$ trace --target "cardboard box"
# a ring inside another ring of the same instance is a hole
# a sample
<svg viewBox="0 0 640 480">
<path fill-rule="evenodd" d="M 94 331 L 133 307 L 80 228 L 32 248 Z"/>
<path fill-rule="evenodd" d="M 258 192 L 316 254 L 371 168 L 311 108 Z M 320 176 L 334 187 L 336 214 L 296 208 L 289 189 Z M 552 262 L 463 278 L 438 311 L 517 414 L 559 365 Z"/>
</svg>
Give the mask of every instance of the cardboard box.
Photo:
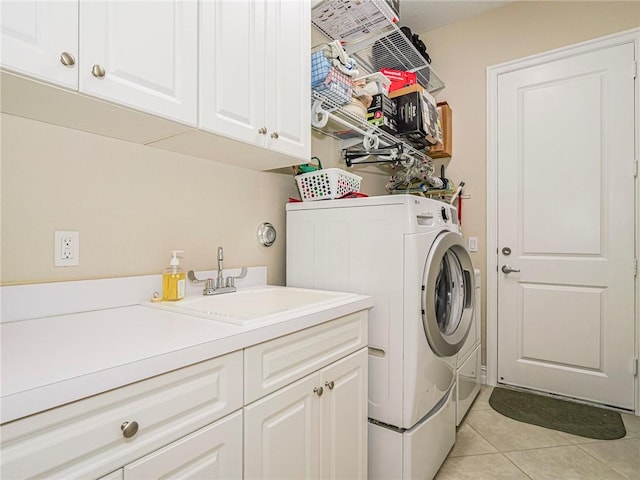
<svg viewBox="0 0 640 480">
<path fill-rule="evenodd" d="M 418 92 L 426 92 L 425 88 L 421 84 L 415 83 L 417 84 L 410 85 L 394 91 L 388 94 L 389 98 L 395 98 L 409 93 Z"/>
<path fill-rule="evenodd" d="M 393 135 L 397 134 L 397 108 L 396 101 L 383 94 L 375 94 L 373 98 L 372 102 L 367 112 L 367 121 L 372 124 Z"/>
<path fill-rule="evenodd" d="M 417 149 L 421 150 L 438 143 L 441 138 L 438 128 L 438 116 L 435 99 L 425 91 L 414 91 L 396 97 L 398 116 L 397 115 L 398 134 L 404 138 Z"/>
<path fill-rule="evenodd" d="M 439 102 L 437 106 L 442 134 L 442 141 L 431 147 L 428 152 L 428 155 L 433 158 L 444 158 L 452 156 L 452 112 L 447 102 Z"/>
</svg>

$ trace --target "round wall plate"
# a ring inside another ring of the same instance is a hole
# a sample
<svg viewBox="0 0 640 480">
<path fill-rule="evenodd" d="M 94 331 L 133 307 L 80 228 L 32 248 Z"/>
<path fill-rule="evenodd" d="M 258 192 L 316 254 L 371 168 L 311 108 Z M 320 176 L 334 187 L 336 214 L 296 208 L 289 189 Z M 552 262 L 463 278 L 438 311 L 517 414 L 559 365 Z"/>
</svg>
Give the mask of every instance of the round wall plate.
<svg viewBox="0 0 640 480">
<path fill-rule="evenodd" d="M 276 239 L 276 232 L 275 228 L 272 224 L 268 222 L 264 222 L 258 226 L 257 235 L 259 243 L 267 247 L 273 245 Z"/>
</svg>

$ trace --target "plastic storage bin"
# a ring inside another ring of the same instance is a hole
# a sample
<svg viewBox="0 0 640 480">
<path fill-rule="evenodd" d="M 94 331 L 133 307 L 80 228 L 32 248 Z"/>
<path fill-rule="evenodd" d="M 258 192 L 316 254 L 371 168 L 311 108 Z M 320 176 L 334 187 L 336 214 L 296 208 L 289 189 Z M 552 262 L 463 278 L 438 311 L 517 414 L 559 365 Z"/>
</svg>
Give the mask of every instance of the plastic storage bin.
<svg viewBox="0 0 640 480">
<path fill-rule="evenodd" d="M 331 199 L 335 199 L 350 193 L 360 191 L 360 184 L 362 177 L 353 174 L 337 168 L 330 168 L 299 175 L 295 177 L 300 194 L 303 201 L 311 201 Z"/>
</svg>

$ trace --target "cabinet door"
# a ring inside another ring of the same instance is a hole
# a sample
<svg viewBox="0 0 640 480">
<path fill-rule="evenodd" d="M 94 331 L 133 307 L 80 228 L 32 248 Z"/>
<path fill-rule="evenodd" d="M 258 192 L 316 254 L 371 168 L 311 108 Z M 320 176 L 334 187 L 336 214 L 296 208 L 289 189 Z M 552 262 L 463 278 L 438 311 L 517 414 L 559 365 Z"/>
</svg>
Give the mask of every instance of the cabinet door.
<svg viewBox="0 0 640 480">
<path fill-rule="evenodd" d="M 367 479 L 367 417 L 368 377 L 367 364 L 368 360 L 367 349 L 364 348 L 322 370 L 322 382 L 324 389 L 321 405 L 321 414 L 320 479 Z"/>
<path fill-rule="evenodd" d="M 265 122 L 265 43 L 264 39 L 265 31 L 264 12 L 266 1 L 244 0 L 240 1 L 200 1 L 200 99 L 199 124 L 202 129 L 256 145 L 264 146 L 267 129 Z"/>
<path fill-rule="evenodd" d="M 309 0 L 300 0 L 296 1 L 283 0 L 267 2 L 266 15 L 267 32 L 266 43 L 266 73 L 265 77 L 266 89 L 266 125 L 268 130 L 266 137 L 268 148 L 307 161 L 311 155 L 310 100 L 311 96 L 310 53 L 311 46 L 310 17 L 311 8 Z"/>
<path fill-rule="evenodd" d="M 318 478 L 319 457 L 319 420 L 321 397 L 314 392 L 314 388 L 320 387 L 321 376 L 317 372 L 245 407 L 244 448 L 244 471 L 246 479 L 311 479 Z"/>
<path fill-rule="evenodd" d="M 101 0 L 81 1 L 80 8 L 80 67 L 79 82 L 80 92 L 96 96 L 120 104 L 192 125 L 197 123 L 197 3 L 189 0 L 145 1 L 130 2 Z"/>
<path fill-rule="evenodd" d="M 205 427 L 146 456 L 124 467 L 124 480 L 162 478 L 199 479 L 242 479 L 242 411 L 238 411 L 209 426 Z"/>
<path fill-rule="evenodd" d="M 2 67 L 24 75 L 30 76 L 76 90 L 78 86 L 78 72 L 76 63 L 78 58 L 78 3 L 71 1 L 24 1 L 13 0 L 0 2 L 1 48 L 0 56 Z M 69 65 L 65 66 L 61 60 L 61 55 L 66 52 L 66 61 Z"/>
</svg>

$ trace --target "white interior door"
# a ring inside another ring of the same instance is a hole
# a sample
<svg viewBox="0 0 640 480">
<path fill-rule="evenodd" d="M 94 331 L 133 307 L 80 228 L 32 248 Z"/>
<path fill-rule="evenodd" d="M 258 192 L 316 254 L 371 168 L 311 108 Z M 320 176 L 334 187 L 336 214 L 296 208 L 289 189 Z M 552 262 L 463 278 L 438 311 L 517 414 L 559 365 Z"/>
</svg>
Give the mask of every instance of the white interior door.
<svg viewBox="0 0 640 480">
<path fill-rule="evenodd" d="M 505 383 L 631 409 L 634 405 L 634 185 L 634 43 L 626 43 L 562 58 L 543 59 L 531 65 L 499 75 L 497 80 L 498 270 L 497 278 L 498 382 Z"/>
</svg>

